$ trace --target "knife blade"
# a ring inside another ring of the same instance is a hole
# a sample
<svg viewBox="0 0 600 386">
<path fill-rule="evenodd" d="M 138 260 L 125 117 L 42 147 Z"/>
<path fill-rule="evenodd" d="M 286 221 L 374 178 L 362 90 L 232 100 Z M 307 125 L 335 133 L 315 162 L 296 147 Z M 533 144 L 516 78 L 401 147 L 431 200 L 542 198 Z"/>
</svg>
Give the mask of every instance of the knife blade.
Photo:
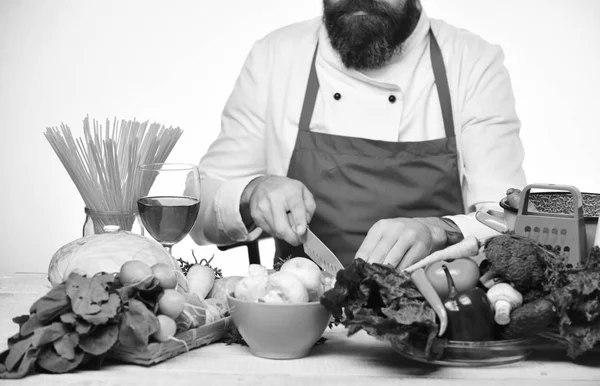
<svg viewBox="0 0 600 386">
<path fill-rule="evenodd" d="M 306 254 L 326 272 L 335 277 L 338 271 L 344 268 L 340 261 L 330 249 L 308 228 L 304 236 L 303 247 Z"/>
</svg>

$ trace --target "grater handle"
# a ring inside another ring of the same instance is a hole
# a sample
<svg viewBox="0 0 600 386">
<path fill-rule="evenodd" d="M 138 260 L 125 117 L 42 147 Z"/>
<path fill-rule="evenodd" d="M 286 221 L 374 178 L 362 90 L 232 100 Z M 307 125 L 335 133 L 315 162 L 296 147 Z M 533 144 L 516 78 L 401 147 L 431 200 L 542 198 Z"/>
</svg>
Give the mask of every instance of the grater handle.
<svg viewBox="0 0 600 386">
<path fill-rule="evenodd" d="M 568 185 L 550 184 L 534 183 L 526 186 L 521 193 L 520 202 L 519 204 L 518 215 L 526 215 L 529 213 L 528 208 L 530 191 L 534 188 L 539 189 L 543 189 L 559 191 L 567 191 L 571 193 L 573 197 L 573 218 L 583 218 L 583 201 L 581 193 L 575 186 Z"/>
<path fill-rule="evenodd" d="M 501 213 L 490 210 L 478 210 L 475 215 L 476 219 L 481 223 L 498 232 L 503 233 L 509 230 L 506 220 L 503 218 Z"/>
</svg>

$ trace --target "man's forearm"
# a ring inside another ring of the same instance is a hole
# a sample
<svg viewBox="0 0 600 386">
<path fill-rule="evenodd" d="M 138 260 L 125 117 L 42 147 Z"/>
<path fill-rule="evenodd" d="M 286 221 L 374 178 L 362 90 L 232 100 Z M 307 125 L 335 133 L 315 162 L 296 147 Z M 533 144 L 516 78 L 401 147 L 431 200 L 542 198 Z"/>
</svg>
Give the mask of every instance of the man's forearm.
<svg viewBox="0 0 600 386">
<path fill-rule="evenodd" d="M 250 181 L 242 193 L 240 200 L 239 211 L 246 229 L 250 232 L 256 228 L 256 226 L 253 219 L 252 219 L 250 207 L 250 199 L 256 185 L 264 176 L 262 177 L 258 177 Z"/>
</svg>

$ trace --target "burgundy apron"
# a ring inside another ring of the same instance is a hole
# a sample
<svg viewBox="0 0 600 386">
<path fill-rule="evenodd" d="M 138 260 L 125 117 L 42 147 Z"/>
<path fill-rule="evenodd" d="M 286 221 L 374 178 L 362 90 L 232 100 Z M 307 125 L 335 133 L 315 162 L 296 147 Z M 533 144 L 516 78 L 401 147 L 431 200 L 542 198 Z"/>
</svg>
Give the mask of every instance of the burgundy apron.
<svg viewBox="0 0 600 386">
<path fill-rule="evenodd" d="M 315 64 L 317 49 L 314 54 L 299 124 L 299 130 L 289 167 L 287 177 L 303 182 L 314 197 L 316 204 L 316 211 L 309 225 L 312 231 L 333 251 L 345 267 L 351 263 L 370 228 L 381 219 L 401 217 L 437 217 L 464 213 L 463 202 L 459 177 L 457 149 L 450 94 L 442 54 L 434 35 L 430 30 L 430 56 L 441 107 L 446 138 L 417 142 L 391 142 L 313 132 L 309 128 L 319 87 Z M 282 240 L 276 239 L 276 256 L 306 256 L 301 245 L 294 248 Z"/>
</svg>

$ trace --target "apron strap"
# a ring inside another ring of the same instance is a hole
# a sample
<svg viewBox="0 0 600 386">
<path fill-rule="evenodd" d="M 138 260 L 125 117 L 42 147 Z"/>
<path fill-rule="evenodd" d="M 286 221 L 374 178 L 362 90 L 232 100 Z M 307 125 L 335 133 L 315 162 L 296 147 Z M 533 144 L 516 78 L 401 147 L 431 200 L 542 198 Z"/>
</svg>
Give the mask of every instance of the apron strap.
<svg viewBox="0 0 600 386">
<path fill-rule="evenodd" d="M 430 53 L 433 72 L 442 114 L 445 132 L 447 138 L 455 136 L 451 98 L 445 67 L 441 50 L 435 37 L 430 28 L 429 32 L 430 42 Z M 318 48 L 318 42 L 317 44 L 312 59 L 309 77 L 302 108 L 299 124 L 299 129 L 302 130 L 310 131 L 310 125 L 318 92 L 320 86 L 316 70 L 316 59 Z"/>
<path fill-rule="evenodd" d="M 437 41 L 431 29 L 429 30 L 430 44 L 430 50 L 431 62 L 436 86 L 438 93 L 439 100 L 441 108 L 446 137 L 450 138 L 455 136 L 451 97 L 442 53 Z"/>
<path fill-rule="evenodd" d="M 316 71 L 316 59 L 318 48 L 318 42 L 313 55 L 309 77 L 299 123 L 299 129 L 302 130 L 310 131 L 310 125 L 319 88 L 320 87 L 318 77 Z"/>
</svg>

